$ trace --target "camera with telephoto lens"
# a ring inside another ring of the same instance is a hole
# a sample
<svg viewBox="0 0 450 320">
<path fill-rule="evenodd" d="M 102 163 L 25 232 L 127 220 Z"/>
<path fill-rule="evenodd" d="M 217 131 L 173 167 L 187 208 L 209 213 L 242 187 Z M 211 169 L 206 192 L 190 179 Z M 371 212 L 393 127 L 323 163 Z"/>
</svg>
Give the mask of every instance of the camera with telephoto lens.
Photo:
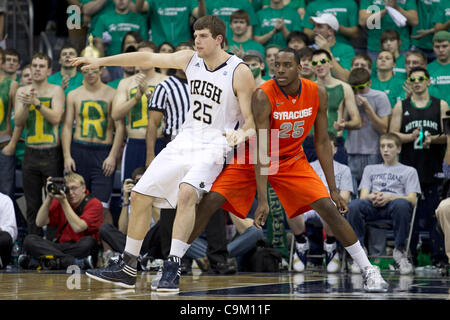
<svg viewBox="0 0 450 320">
<path fill-rule="evenodd" d="M 50 182 L 47 186 L 47 190 L 49 193 L 56 194 L 60 194 L 62 190 L 62 192 L 66 193 L 67 189 L 65 183 L 65 179 L 62 177 L 55 177 L 50 179 L 51 184 Z"/>
</svg>

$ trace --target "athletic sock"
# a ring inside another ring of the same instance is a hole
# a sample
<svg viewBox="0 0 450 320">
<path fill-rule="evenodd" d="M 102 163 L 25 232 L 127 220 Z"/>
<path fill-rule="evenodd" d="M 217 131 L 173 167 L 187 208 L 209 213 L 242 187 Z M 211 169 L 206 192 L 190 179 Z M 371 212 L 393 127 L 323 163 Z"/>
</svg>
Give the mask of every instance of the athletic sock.
<svg viewBox="0 0 450 320">
<path fill-rule="evenodd" d="M 359 241 L 356 242 L 356 243 L 350 246 L 346 247 L 345 248 L 352 258 L 354 262 L 358 265 L 361 270 L 364 270 L 365 267 L 370 266 L 372 265 L 369 260 Z"/>
<path fill-rule="evenodd" d="M 299 243 L 306 243 L 307 241 L 306 233 L 304 231 L 303 233 L 296 235 L 295 236 L 296 242 Z"/>
<path fill-rule="evenodd" d="M 143 241 L 144 240 L 138 240 L 131 238 L 128 236 L 127 235 L 125 248 L 124 250 L 132 255 L 137 257 L 139 256 Z"/>
<path fill-rule="evenodd" d="M 190 246 L 190 244 L 184 242 L 177 239 L 172 239 L 171 243 L 171 247 L 170 251 L 169 256 L 173 256 L 177 257 L 181 259 L 189 248 Z"/>
</svg>

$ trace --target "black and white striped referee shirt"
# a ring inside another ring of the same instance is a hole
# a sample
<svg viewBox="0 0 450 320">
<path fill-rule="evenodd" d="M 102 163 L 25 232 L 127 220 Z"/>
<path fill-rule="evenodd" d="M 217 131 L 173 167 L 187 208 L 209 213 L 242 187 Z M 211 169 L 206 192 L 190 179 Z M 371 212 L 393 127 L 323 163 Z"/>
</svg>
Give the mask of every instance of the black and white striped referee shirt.
<svg viewBox="0 0 450 320">
<path fill-rule="evenodd" d="M 182 79 L 176 76 L 171 76 L 157 85 L 149 103 L 148 109 L 151 110 L 163 112 L 165 125 L 164 132 L 166 136 L 174 138 L 175 137 L 184 121 L 190 107 L 190 101 L 188 83 L 186 79 Z"/>
</svg>

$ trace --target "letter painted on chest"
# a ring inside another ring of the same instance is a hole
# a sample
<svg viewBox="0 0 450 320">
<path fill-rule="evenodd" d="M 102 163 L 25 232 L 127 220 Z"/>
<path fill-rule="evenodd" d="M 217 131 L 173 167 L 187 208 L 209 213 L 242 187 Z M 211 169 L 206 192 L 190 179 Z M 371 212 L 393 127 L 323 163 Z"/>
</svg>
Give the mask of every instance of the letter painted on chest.
<svg viewBox="0 0 450 320">
<path fill-rule="evenodd" d="M 142 96 L 140 101 L 134 105 L 130 111 L 128 120 L 132 129 L 145 128 L 148 126 L 148 102 L 153 94 L 155 89 L 155 86 L 148 85 L 148 92 L 150 92 L 150 96 L 148 98 L 144 93 Z M 137 92 L 137 88 L 130 89 L 130 98 L 133 98 Z"/>
<path fill-rule="evenodd" d="M 96 138 L 102 140 L 106 140 L 106 135 L 108 123 L 108 104 L 106 101 L 98 100 L 85 100 L 81 102 L 80 112 L 81 128 L 81 137 L 86 138 Z"/>
<path fill-rule="evenodd" d="M 27 121 L 26 143 L 35 145 L 42 144 L 51 144 L 56 142 L 56 138 L 54 132 L 54 126 L 48 121 L 44 117 L 41 112 L 36 109 L 34 105 L 30 105 L 29 113 Z M 41 102 L 42 107 L 51 108 L 51 98 L 38 98 Z"/>
</svg>

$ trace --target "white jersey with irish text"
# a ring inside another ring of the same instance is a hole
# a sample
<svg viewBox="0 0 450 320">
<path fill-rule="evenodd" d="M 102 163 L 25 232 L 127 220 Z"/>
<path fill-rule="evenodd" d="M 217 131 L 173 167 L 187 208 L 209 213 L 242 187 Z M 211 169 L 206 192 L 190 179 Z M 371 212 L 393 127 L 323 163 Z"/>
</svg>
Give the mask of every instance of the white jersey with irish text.
<svg viewBox="0 0 450 320">
<path fill-rule="evenodd" d="M 214 70 L 208 70 L 203 59 L 201 59 L 196 52 L 192 57 L 186 69 L 186 74 L 188 82 L 191 102 L 189 113 L 181 129 L 193 132 L 194 136 L 206 142 L 211 143 L 223 144 L 227 142 L 222 135 L 226 130 L 231 130 L 235 129 L 238 122 L 243 120 L 237 98 L 234 92 L 233 83 L 233 78 L 235 70 L 239 64 L 244 63 L 241 59 L 234 55 Z"/>
</svg>

